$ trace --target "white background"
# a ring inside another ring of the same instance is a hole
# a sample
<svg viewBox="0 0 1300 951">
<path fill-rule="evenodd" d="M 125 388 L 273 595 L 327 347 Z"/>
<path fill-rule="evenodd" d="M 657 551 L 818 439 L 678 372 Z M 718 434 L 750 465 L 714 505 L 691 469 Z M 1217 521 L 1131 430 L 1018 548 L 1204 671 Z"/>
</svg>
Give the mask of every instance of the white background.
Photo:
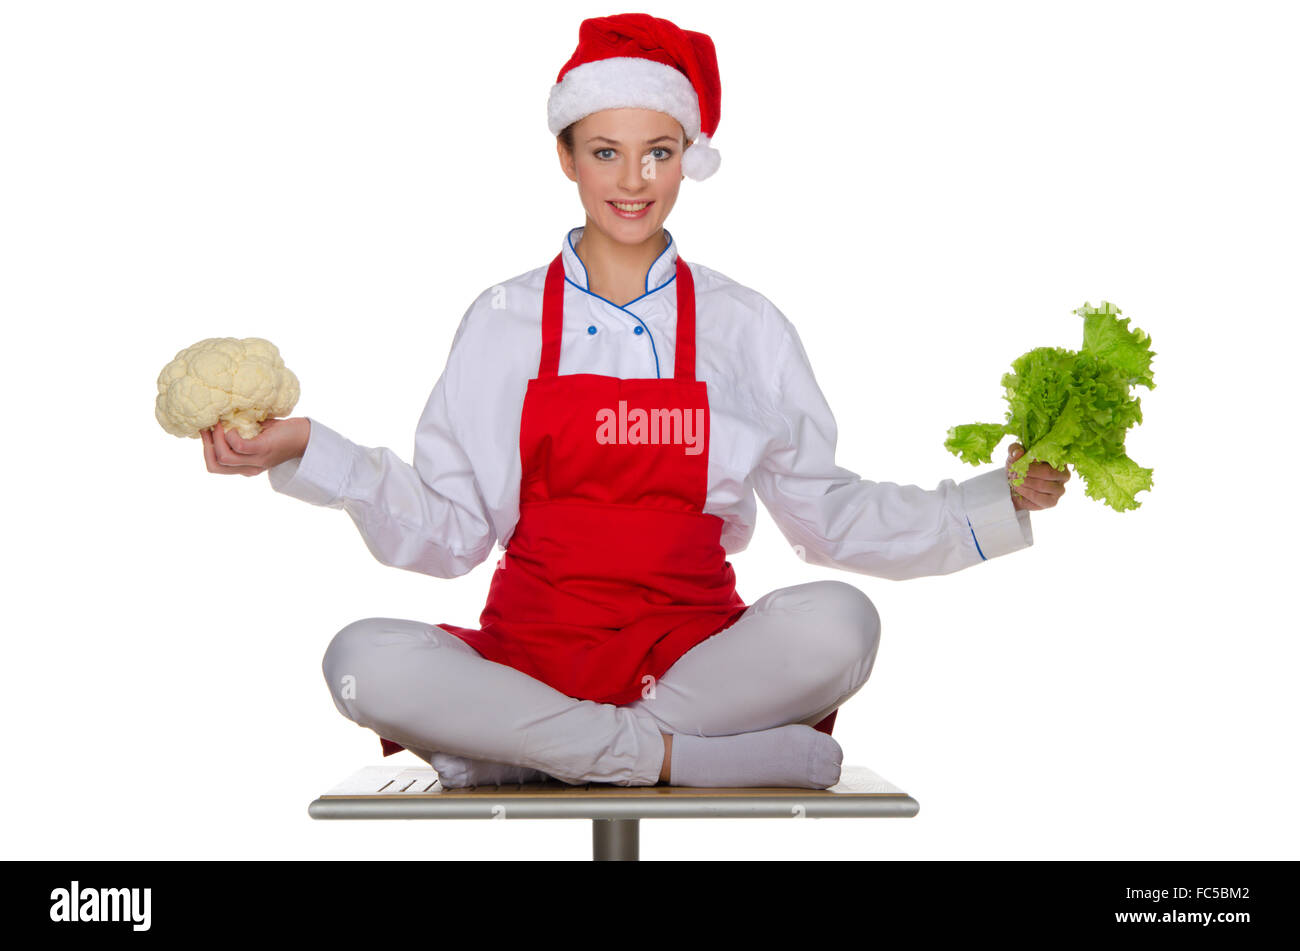
<svg viewBox="0 0 1300 951">
<path fill-rule="evenodd" d="M 868 766 L 917 797 L 922 811 L 911 821 L 656 820 L 642 823 L 643 858 L 1279 859 L 1297 857 L 1293 469 L 1300 145 L 1295 114 L 1297 16 L 1287 4 L 691 3 L 648 11 L 715 38 L 723 83 L 719 174 L 686 183 L 668 223 L 683 254 L 765 294 L 795 322 L 840 427 L 839 462 L 868 478 L 932 486 L 978 473 L 942 448 L 949 425 L 1002 419 L 1001 375 L 1025 349 L 1081 344 L 1080 304 L 1110 300 L 1153 338 L 1156 390 L 1137 389 L 1146 420 L 1129 433 L 1129 455 L 1155 473 L 1140 509 L 1120 514 L 1085 496 L 1077 475 L 1056 509 L 1032 514 L 1034 546 L 951 575 L 897 582 L 802 564 L 764 512 L 752 546 L 733 558 L 743 598 L 819 577 L 852 581 L 876 602 L 884 626 L 873 678 L 840 712 L 835 732 L 849 763 Z M 584 215 L 545 126 L 546 96 L 586 17 L 615 12 L 597 3 L 39 3 L 0 5 L 0 300 L 4 321 L 4 704 L 0 836 L 6 858 L 589 858 L 589 822 L 316 822 L 307 803 L 361 766 L 382 761 L 375 735 L 338 715 L 319 670 L 329 638 L 351 620 L 378 615 L 475 624 L 494 563 L 448 581 L 381 566 L 345 514 L 275 494 L 266 481 L 206 473 L 200 442 L 165 435 L 152 416 L 157 373 L 181 349 L 207 336 L 262 336 L 275 342 L 303 385 L 298 407 L 359 443 L 410 455 L 415 425 L 465 308 L 484 288 L 548 262 Z"/>
</svg>

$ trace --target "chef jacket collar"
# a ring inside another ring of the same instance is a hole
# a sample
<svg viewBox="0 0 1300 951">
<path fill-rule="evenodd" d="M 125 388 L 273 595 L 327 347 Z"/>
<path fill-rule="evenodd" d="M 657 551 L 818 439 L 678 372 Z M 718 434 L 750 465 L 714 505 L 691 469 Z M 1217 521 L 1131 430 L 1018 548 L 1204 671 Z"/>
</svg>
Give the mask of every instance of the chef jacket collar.
<svg viewBox="0 0 1300 951">
<path fill-rule="evenodd" d="M 646 274 L 644 284 L 644 294 L 650 294 L 675 279 L 676 271 L 677 246 L 670 232 L 665 227 L 664 231 L 668 241 L 666 248 L 651 264 Z M 584 225 L 569 230 L 562 247 L 562 257 L 567 279 L 576 286 L 590 293 L 586 268 L 575 250 L 584 230 Z"/>
</svg>

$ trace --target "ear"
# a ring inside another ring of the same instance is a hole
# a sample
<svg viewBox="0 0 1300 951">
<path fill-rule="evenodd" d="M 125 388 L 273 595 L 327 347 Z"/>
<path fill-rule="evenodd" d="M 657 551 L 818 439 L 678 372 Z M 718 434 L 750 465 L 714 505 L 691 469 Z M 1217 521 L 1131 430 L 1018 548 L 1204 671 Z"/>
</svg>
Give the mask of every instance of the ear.
<svg viewBox="0 0 1300 951">
<path fill-rule="evenodd" d="M 561 165 L 562 170 L 570 180 L 576 183 L 577 179 L 575 166 L 572 154 L 566 149 L 561 139 L 557 135 L 556 140 L 557 155 Z"/>
</svg>

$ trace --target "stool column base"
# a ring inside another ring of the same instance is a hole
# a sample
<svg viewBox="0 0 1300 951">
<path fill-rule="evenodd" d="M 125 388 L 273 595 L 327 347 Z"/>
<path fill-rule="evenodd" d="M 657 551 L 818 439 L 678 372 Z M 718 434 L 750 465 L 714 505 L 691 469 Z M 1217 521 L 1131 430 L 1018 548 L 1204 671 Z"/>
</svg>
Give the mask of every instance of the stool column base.
<svg viewBox="0 0 1300 951">
<path fill-rule="evenodd" d="M 592 841 L 593 847 L 593 861 L 639 861 L 639 819 L 593 819 Z"/>
</svg>

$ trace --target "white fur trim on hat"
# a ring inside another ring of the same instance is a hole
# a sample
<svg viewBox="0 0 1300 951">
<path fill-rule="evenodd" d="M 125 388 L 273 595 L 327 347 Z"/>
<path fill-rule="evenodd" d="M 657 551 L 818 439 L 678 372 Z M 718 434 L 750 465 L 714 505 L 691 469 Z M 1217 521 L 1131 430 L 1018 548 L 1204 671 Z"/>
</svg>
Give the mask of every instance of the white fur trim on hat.
<svg viewBox="0 0 1300 951">
<path fill-rule="evenodd" d="M 685 74 L 673 67 L 640 57 L 612 57 L 581 64 L 567 71 L 561 82 L 552 86 L 547 105 L 548 128 L 555 136 L 570 124 L 595 112 L 615 108 L 643 108 L 666 113 L 682 124 L 688 142 L 700 133 L 700 113 L 696 91 Z M 687 157 L 698 145 L 686 149 Z"/>
</svg>

